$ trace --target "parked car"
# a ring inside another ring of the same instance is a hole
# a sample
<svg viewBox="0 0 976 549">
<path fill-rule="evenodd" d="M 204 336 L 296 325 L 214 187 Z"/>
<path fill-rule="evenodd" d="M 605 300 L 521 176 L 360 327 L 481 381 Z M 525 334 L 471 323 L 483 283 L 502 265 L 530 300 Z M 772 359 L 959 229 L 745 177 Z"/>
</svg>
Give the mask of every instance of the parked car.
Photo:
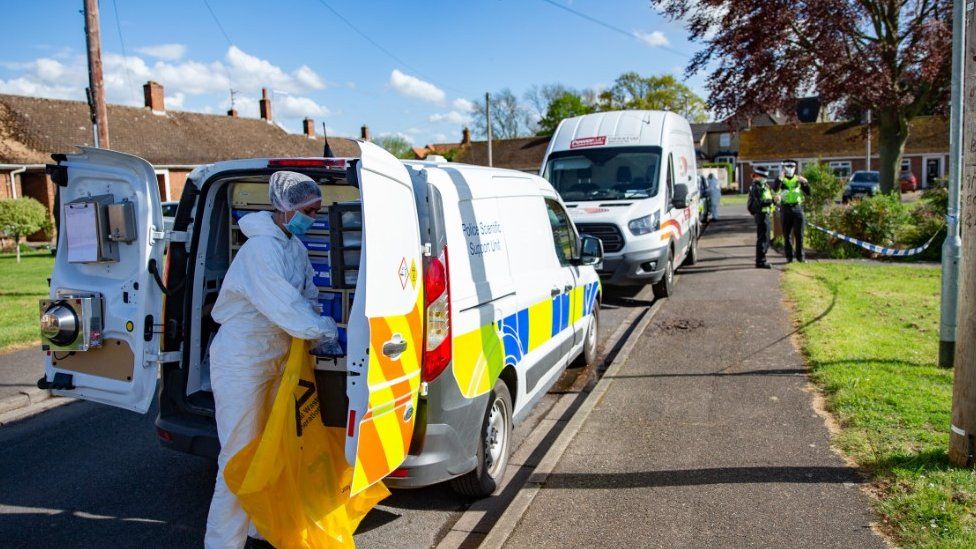
<svg viewBox="0 0 976 549">
<path fill-rule="evenodd" d="M 165 230 L 172 230 L 179 201 L 171 201 L 169 202 L 162 202 L 161 206 L 164 226 Z"/>
<path fill-rule="evenodd" d="M 678 114 L 661 111 L 618 111 L 592 114 L 562 120 L 552 137 L 540 172 L 553 186 L 565 202 L 580 231 L 601 238 L 606 256 L 599 274 L 607 284 L 625 286 L 651 284 L 656 298 L 667 298 L 673 293 L 674 269 L 683 264 L 694 264 L 697 260 L 697 246 L 701 225 L 698 213 L 701 197 L 694 144 L 689 123 Z"/>
<path fill-rule="evenodd" d="M 60 394 L 145 413 L 153 400 L 160 365 L 157 432 L 163 447 L 215 458 L 219 450 L 209 369 L 209 345 L 219 327 L 209 315 L 233 256 L 246 240 L 237 221 L 249 213 L 270 210 L 267 181 L 276 170 L 298 171 L 320 182 L 324 207 L 308 235 L 300 237 L 309 252 L 323 313 L 337 320 L 344 357 L 318 360 L 316 375 L 322 422 L 345 433 L 345 457 L 354 468 L 352 494 L 383 478 L 390 487 L 419 487 L 453 479 L 456 491 L 470 497 L 491 495 L 506 472 L 513 426 L 523 420 L 571 362 L 595 363 L 601 288 L 595 268 L 603 258 L 599 239 L 579 234 L 555 189 L 541 177 L 514 171 L 455 164 L 401 161 L 372 143 L 361 142 L 359 158 L 240 159 L 198 167 L 189 175 L 168 240 L 148 229 L 163 223 L 153 167 L 142 158 L 90 147 L 63 157 L 56 170 L 63 181 L 61 218 L 68 242 L 58 250 L 42 319 L 46 377 L 37 383 Z M 170 243 L 165 272 L 161 267 L 165 242 Z M 97 230 L 99 218 L 113 224 L 109 231 Z"/>
<path fill-rule="evenodd" d="M 868 196 L 873 196 L 879 194 L 881 190 L 879 172 L 873 171 L 862 170 L 853 173 L 843 191 L 842 200 L 845 203 L 855 198 L 862 198 Z"/>
<path fill-rule="evenodd" d="M 899 178 L 901 193 L 918 191 L 918 182 L 916 177 L 911 171 L 902 171 Z"/>
</svg>

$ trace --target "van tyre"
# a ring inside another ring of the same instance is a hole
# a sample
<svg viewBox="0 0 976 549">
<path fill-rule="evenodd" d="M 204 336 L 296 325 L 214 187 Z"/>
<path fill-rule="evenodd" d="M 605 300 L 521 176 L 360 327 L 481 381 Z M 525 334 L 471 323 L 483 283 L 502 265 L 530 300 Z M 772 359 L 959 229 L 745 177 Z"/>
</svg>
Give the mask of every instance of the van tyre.
<svg viewBox="0 0 976 549">
<path fill-rule="evenodd" d="M 453 490 L 461 495 L 474 498 L 481 498 L 489 496 L 500 486 L 509 460 L 510 444 L 512 429 L 512 402 L 508 388 L 503 380 L 498 379 L 491 391 L 479 438 L 477 457 L 478 465 L 474 470 L 451 481 Z"/>
<path fill-rule="evenodd" d="M 664 275 L 660 281 L 652 285 L 653 294 L 656 299 L 663 299 L 671 297 L 673 293 L 674 275 L 674 255 L 672 249 L 669 253 Z"/>
<path fill-rule="evenodd" d="M 698 245 L 699 237 L 696 230 L 696 234 L 692 235 L 689 245 L 689 249 L 686 257 L 684 263 L 683 261 L 683 266 L 692 266 L 698 263 Z"/>
<path fill-rule="evenodd" d="M 574 361 L 571 367 L 579 367 L 594 366 L 597 361 L 599 326 L 599 310 L 595 307 L 591 315 L 591 320 L 584 335 L 584 340 L 582 352 Z"/>
</svg>

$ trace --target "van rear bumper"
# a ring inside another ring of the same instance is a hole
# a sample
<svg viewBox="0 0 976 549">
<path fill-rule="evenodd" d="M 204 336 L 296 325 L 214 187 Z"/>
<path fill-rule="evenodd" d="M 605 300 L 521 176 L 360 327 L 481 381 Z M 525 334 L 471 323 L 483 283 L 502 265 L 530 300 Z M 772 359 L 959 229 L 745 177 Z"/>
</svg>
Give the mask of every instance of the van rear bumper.
<svg viewBox="0 0 976 549">
<path fill-rule="evenodd" d="M 664 276 L 669 249 L 666 245 L 657 249 L 637 251 L 604 257 L 603 266 L 598 272 L 603 284 L 621 286 L 651 284 L 659 282 Z"/>
<path fill-rule="evenodd" d="M 156 420 L 157 438 L 162 447 L 181 452 L 213 459 L 217 458 L 220 448 L 216 425 L 212 418 L 185 414 L 171 416 L 158 416 Z"/>
<path fill-rule="evenodd" d="M 475 469 L 477 465 L 477 455 L 465 455 L 470 453 L 465 447 L 470 445 L 462 443 L 461 435 L 451 425 L 443 424 L 428 424 L 422 452 L 418 455 L 409 455 L 400 468 L 406 470 L 406 477 L 388 477 L 383 481 L 388 487 L 400 489 L 423 487 L 453 479 Z"/>
</svg>

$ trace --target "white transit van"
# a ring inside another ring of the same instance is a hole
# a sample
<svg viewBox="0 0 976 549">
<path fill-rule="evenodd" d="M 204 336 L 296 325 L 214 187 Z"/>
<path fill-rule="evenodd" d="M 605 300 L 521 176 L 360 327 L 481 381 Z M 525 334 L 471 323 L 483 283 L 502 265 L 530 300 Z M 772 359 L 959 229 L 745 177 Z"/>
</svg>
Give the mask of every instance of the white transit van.
<svg viewBox="0 0 976 549">
<path fill-rule="evenodd" d="M 549 181 L 564 200 L 580 232 L 601 238 L 606 255 L 599 275 L 609 285 L 653 284 L 655 297 L 669 297 L 673 291 L 674 269 L 683 263 L 694 264 L 697 260 L 697 242 L 700 232 L 698 209 L 700 198 L 696 165 L 696 155 L 689 123 L 678 114 L 658 111 L 617 111 L 586 115 L 562 120 L 548 147 L 540 174 Z"/>
<path fill-rule="evenodd" d="M 518 172 L 446 163 L 401 162 L 376 145 L 360 141 L 360 157 L 236 160 L 203 166 L 190 173 L 170 231 L 164 231 L 154 168 L 141 158 L 94 148 L 61 157 L 49 169 L 60 189 L 59 240 L 49 296 L 40 306 L 43 348 L 48 352 L 45 377 L 38 384 L 57 393 L 145 413 L 150 407 L 159 379 L 157 432 L 163 447 L 211 457 L 219 453 L 209 378 L 209 345 L 220 326 L 209 316 L 226 271 L 245 238 L 236 222 L 248 212 L 270 209 L 266 182 L 276 170 L 292 170 L 308 175 L 321 184 L 324 205 L 313 229 L 301 238 L 309 251 L 323 314 L 336 319 L 345 356 L 335 361 L 319 359 L 316 375 L 322 422 L 345 432 L 346 458 L 354 468 L 353 493 L 385 477 L 392 487 L 416 487 L 453 479 L 455 488 L 464 495 L 483 496 L 494 491 L 508 461 L 511 431 L 573 360 L 595 361 L 601 284 L 593 267 L 603 259 L 599 240 L 578 235 L 556 191 L 542 178 Z"/>
</svg>

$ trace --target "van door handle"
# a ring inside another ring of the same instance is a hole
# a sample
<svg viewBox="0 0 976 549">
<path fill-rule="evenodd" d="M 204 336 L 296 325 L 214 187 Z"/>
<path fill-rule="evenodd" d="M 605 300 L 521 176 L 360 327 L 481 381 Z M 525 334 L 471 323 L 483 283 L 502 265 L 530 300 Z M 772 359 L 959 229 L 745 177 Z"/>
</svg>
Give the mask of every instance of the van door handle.
<svg viewBox="0 0 976 549">
<path fill-rule="evenodd" d="M 408 348 L 408 343 L 404 340 L 400 334 L 394 334 L 391 339 L 383 344 L 382 349 L 382 353 L 393 360 L 397 360 Z"/>
<path fill-rule="evenodd" d="M 555 297 L 556 296 L 560 295 L 562 293 L 559 287 L 553 287 L 551 290 L 551 296 Z"/>
</svg>

